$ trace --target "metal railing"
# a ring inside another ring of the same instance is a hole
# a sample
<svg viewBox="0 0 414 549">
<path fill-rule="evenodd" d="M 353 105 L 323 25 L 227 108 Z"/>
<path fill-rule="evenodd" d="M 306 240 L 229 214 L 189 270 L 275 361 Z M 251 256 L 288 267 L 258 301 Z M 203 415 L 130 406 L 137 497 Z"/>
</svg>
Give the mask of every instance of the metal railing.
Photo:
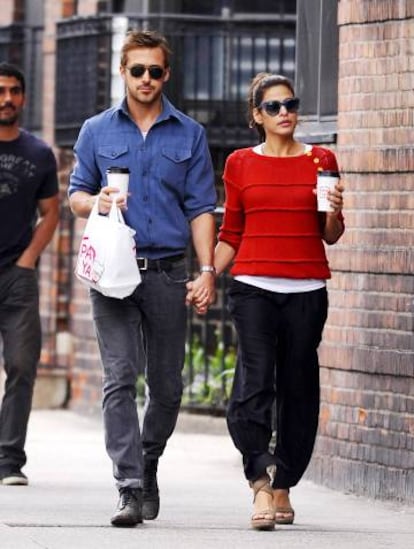
<svg viewBox="0 0 414 549">
<path fill-rule="evenodd" d="M 114 37 L 120 20 L 125 29 L 138 28 L 154 28 L 166 34 L 173 51 L 171 77 L 166 88 L 166 93 L 177 107 L 203 124 L 206 128 L 210 145 L 220 147 L 236 147 L 251 144 L 251 135 L 246 122 L 246 93 L 251 78 L 259 71 L 281 72 L 294 79 L 296 15 L 276 14 L 260 19 L 249 17 L 230 18 L 176 14 L 115 16 L 76 17 L 58 22 L 57 30 L 56 142 L 61 146 L 72 145 L 84 120 L 111 105 L 111 70 L 119 64 L 119 50 L 116 50 Z"/>
<path fill-rule="evenodd" d="M 112 42 L 112 18 L 106 17 L 91 17 L 89 18 L 77 18 L 62 22 L 57 25 L 56 86 L 55 109 L 55 135 L 56 143 L 61 146 L 73 146 L 81 126 L 85 119 L 97 113 L 102 111 L 110 106 L 110 77 Z"/>
<path fill-rule="evenodd" d="M 33 132 L 40 132 L 42 124 L 42 92 L 43 86 L 42 77 L 43 73 L 42 66 L 42 54 L 41 49 L 42 45 L 43 27 L 38 27 L 28 26 L 18 23 L 0 28 L 0 61 L 5 61 L 16 65 L 24 71 L 26 83 L 26 104 L 23 113 L 22 124 L 29 130 Z"/>
<path fill-rule="evenodd" d="M 0 57 L 1 61 L 6 61 L 17 65 L 21 67 L 23 66 L 24 53 L 23 49 L 25 37 L 23 25 L 17 23 L 8 26 L 0 27 Z"/>
</svg>

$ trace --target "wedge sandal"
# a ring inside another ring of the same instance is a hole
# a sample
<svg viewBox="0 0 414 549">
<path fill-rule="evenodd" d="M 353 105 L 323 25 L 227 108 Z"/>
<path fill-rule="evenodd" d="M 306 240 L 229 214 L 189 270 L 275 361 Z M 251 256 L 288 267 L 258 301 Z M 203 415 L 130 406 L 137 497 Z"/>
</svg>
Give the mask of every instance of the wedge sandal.
<svg viewBox="0 0 414 549">
<path fill-rule="evenodd" d="M 276 524 L 280 524 L 285 525 L 293 524 L 295 516 L 295 512 L 293 508 L 291 507 L 276 507 L 275 510 L 275 520 Z"/>
<path fill-rule="evenodd" d="M 268 477 L 263 477 L 250 484 L 254 494 L 253 502 L 254 504 L 259 493 L 264 493 L 268 495 L 269 503 L 259 510 L 254 510 L 251 520 L 251 527 L 256 530 L 273 530 L 275 526 L 275 512 L 272 504 L 273 498 L 273 492 Z"/>
</svg>

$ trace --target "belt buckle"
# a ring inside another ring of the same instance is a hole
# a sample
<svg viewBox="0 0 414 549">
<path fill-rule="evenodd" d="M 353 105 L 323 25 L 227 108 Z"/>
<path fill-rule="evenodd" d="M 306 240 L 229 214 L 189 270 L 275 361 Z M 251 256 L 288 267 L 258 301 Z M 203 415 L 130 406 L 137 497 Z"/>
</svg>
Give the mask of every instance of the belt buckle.
<svg viewBox="0 0 414 549">
<path fill-rule="evenodd" d="M 148 258 L 144 257 L 137 257 L 138 267 L 140 271 L 144 271 L 148 270 Z"/>
</svg>

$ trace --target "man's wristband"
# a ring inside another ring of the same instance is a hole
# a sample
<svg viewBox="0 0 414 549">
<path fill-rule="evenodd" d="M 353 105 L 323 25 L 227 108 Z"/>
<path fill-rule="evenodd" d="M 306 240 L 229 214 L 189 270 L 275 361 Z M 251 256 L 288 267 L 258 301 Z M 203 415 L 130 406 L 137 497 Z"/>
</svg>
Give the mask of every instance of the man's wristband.
<svg viewBox="0 0 414 549">
<path fill-rule="evenodd" d="M 215 277 L 216 273 L 216 270 L 214 266 L 210 265 L 202 265 L 199 270 L 200 272 L 201 273 L 208 272 L 214 275 Z"/>
</svg>

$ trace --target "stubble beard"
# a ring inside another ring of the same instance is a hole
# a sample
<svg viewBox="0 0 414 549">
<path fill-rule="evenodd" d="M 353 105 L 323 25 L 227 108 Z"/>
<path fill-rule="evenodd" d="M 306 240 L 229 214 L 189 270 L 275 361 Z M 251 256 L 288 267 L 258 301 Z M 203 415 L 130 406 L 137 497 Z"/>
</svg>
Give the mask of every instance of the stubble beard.
<svg viewBox="0 0 414 549">
<path fill-rule="evenodd" d="M 12 119 L 1 119 L 0 117 L 0 126 L 7 127 L 14 126 L 17 122 L 17 117 L 16 117 Z"/>
<path fill-rule="evenodd" d="M 148 96 L 139 92 L 134 93 L 136 94 L 131 94 L 131 98 L 137 105 L 148 106 L 146 107 L 151 106 L 159 102 L 162 92 L 162 90 L 157 90 L 156 92 Z"/>
<path fill-rule="evenodd" d="M 0 126 L 4 126 L 7 127 L 15 125 L 17 122 L 19 117 L 19 113 L 17 112 L 7 118 L 2 118 L 1 115 L 1 108 L 0 111 Z"/>
</svg>

